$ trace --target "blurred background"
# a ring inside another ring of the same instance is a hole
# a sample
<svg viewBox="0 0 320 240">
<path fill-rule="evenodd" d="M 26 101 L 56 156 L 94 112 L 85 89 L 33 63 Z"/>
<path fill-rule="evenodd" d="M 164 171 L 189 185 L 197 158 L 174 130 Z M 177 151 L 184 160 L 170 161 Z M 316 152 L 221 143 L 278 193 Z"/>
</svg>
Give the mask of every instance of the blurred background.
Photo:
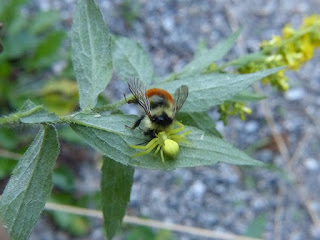
<svg viewBox="0 0 320 240">
<path fill-rule="evenodd" d="M 141 217 L 239 235 L 267 239 L 320 239 L 320 97 L 320 53 L 318 49 L 312 59 L 302 66 L 298 72 L 286 71 L 290 87 L 284 94 L 270 87 L 256 84 L 255 88 L 268 97 L 261 102 L 251 103 L 252 113 L 243 121 L 236 117 L 231 117 L 225 126 L 215 108 L 210 111 L 210 115 L 224 138 L 257 159 L 272 164 L 271 168 L 257 168 L 218 164 L 213 166 L 182 169 L 167 172 L 136 169 L 134 182 L 127 214 Z M 99 4 L 112 34 L 125 36 L 140 43 L 147 52 L 152 60 L 156 74 L 162 76 L 179 70 L 192 59 L 197 46 L 202 42 L 211 47 L 241 27 L 242 32 L 235 46 L 220 64 L 258 50 L 262 41 L 271 39 L 273 35 L 281 35 L 283 27 L 288 23 L 297 29 L 305 17 L 320 13 L 320 4 L 319 0 L 297 1 L 273 0 L 267 1 L 257 0 L 193 1 L 189 0 L 171 1 L 124 0 L 106 1 L 100 0 Z M 45 105 L 49 110 L 61 115 L 78 110 L 77 88 L 70 58 L 70 42 L 69 37 L 76 0 L 21 0 L 14 3 L 5 13 L 9 20 L 4 25 L 1 37 L 6 52 L 0 56 L 0 115 L 8 114 L 19 108 L 26 99 Z M 52 202 L 95 209 L 100 209 L 100 178 L 101 156 L 91 149 L 68 128 L 62 125 L 59 129 L 61 150 L 55 169 Z M 45 211 L 31 236 L 32 240 L 71 239 L 105 239 L 101 219 L 84 217 L 53 211 Z M 15 129 L 0 129 L 0 192 L 2 193 L 14 166 L 34 137 L 36 130 L 17 125 Z M 162 239 L 208 239 L 188 234 L 125 224 L 115 239 Z M 115 76 L 99 100 L 100 105 L 122 98 L 122 94 L 128 91 L 125 83 L 120 81 Z"/>
</svg>

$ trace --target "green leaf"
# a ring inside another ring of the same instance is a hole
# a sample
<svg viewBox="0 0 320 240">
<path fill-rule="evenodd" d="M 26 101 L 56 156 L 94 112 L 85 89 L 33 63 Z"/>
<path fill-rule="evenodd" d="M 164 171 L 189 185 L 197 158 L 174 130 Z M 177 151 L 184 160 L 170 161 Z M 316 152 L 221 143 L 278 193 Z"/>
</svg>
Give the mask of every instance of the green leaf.
<svg viewBox="0 0 320 240">
<path fill-rule="evenodd" d="M 200 57 L 207 51 L 208 51 L 207 44 L 205 39 L 201 39 L 199 42 L 194 54 L 194 59 L 196 59 Z"/>
<path fill-rule="evenodd" d="M 82 236 L 88 233 L 90 226 L 88 219 L 85 217 L 77 215 L 53 210 L 54 211 L 49 211 L 49 213 L 53 218 L 54 222 L 58 225 L 58 227 L 63 229 L 68 232 L 76 236 Z M 63 193 L 59 192 L 61 193 L 52 193 L 49 201 L 51 202 L 68 205 L 76 206 L 81 207 L 85 207 L 78 204 L 80 203 L 79 199 L 78 198 L 76 202 L 69 193 Z"/>
<path fill-rule="evenodd" d="M 20 33 L 24 31 L 25 28 L 28 24 L 28 17 L 22 14 L 17 14 L 14 18 L 10 24 L 10 25 L 7 26 L 6 31 L 6 37 L 8 36 L 12 36 L 14 37 L 15 35 Z"/>
<path fill-rule="evenodd" d="M 40 215 L 51 192 L 52 186 L 52 175 L 53 167 L 59 151 L 59 145 L 57 139 L 57 134 L 55 128 L 49 125 L 44 125 L 41 129 L 36 137 L 14 170 L 10 180 L 5 189 L 0 201 L 0 216 L 3 222 L 6 226 L 10 234 L 11 239 L 17 239 L 22 240 L 28 238 Z"/>
<path fill-rule="evenodd" d="M 1 54 L 3 50 L 3 46 L 1 38 L 0 39 L 0 54 Z M 1 68 L 0 66 L 0 76 L 1 74 L 2 66 Z M 0 60 L 1 62 L 1 58 Z M 1 92 L 1 88 L 0 90 Z M 5 67 L 6 69 L 6 66 Z"/>
<path fill-rule="evenodd" d="M 155 235 L 151 228 L 143 226 L 137 226 L 139 227 L 135 227 L 133 230 L 129 231 L 128 236 L 127 234 L 126 240 L 153 240 L 155 239 Z"/>
<path fill-rule="evenodd" d="M 232 97 L 248 88 L 252 83 L 262 78 L 278 71 L 282 69 L 281 67 L 248 74 L 218 74 L 214 73 L 208 74 L 203 74 L 195 76 L 187 77 L 168 82 L 161 82 L 155 86 L 166 90 L 173 93 L 176 89 L 182 85 L 187 85 L 189 89 L 189 95 L 181 111 L 186 112 L 201 112 L 209 110 L 211 107 L 222 103 L 226 100 L 232 99 Z"/>
<path fill-rule="evenodd" d="M 36 69 L 51 66 L 53 62 L 59 60 L 60 56 L 59 52 L 59 48 L 60 48 L 62 43 L 65 38 L 65 32 L 61 31 L 53 31 L 44 38 L 39 44 L 35 50 L 35 52 L 31 59 L 28 59 L 27 66 L 31 69 Z"/>
<path fill-rule="evenodd" d="M 14 151 L 17 147 L 19 143 L 19 137 L 16 130 L 15 132 L 13 128 L 0 128 L 0 146 L 5 149 Z"/>
<path fill-rule="evenodd" d="M 58 132 L 60 138 L 68 143 L 78 144 L 76 145 L 80 146 L 85 146 L 86 144 L 86 142 L 80 137 L 71 129 L 69 125 L 67 125 L 59 127 Z"/>
<path fill-rule="evenodd" d="M 10 25 L 10 23 L 14 20 L 15 16 L 19 14 L 20 7 L 27 1 L 25 0 L 1 0 L 0 9 L 0 16 L 1 22 L 2 22 L 6 25 Z"/>
<path fill-rule="evenodd" d="M 127 38 L 121 37 L 117 37 L 114 39 L 113 50 L 113 62 L 115 71 L 117 75 L 121 78 L 126 81 L 132 78 L 137 77 L 148 85 L 152 82 L 154 75 L 153 67 L 151 62 L 147 54 L 141 46 L 137 43 Z"/>
<path fill-rule="evenodd" d="M 85 139 L 90 145 L 103 154 L 114 160 L 123 164 L 128 165 L 152 169 L 168 170 L 183 167 L 191 167 L 207 165 L 211 165 L 219 162 L 223 162 L 233 164 L 260 166 L 265 165 L 260 162 L 251 158 L 241 151 L 235 148 L 229 143 L 219 138 L 193 127 L 186 126 L 186 130 L 192 130 L 192 133 L 186 137 L 190 143 L 181 145 L 179 153 L 176 159 L 172 160 L 168 160 L 163 164 L 160 159 L 160 155 L 154 156 L 152 153 L 135 158 L 129 157 L 135 154 L 137 150 L 129 147 L 128 145 L 136 145 L 149 141 L 139 129 L 133 130 L 128 129 L 125 125 L 130 126 L 137 120 L 138 116 L 123 115 L 103 115 L 99 116 L 92 114 L 78 114 L 69 120 L 74 124 L 71 124 L 72 129 Z"/>
<path fill-rule="evenodd" d="M 75 182 L 74 180 L 76 179 L 74 174 L 70 168 L 66 166 L 62 165 L 59 166 L 59 167 L 54 170 L 53 177 L 53 183 L 55 187 L 57 187 L 65 192 L 72 192 L 74 189 Z"/>
<path fill-rule="evenodd" d="M 39 123 L 43 123 L 48 122 L 52 123 L 58 121 L 59 119 L 54 113 L 50 113 L 45 110 L 41 105 L 35 105 L 32 101 L 28 100 L 23 106 L 20 110 L 19 112 L 32 112 L 32 114 L 20 118 L 20 121 L 23 123 L 33 123 L 31 124 Z"/>
<path fill-rule="evenodd" d="M 81 110 L 89 110 L 95 107 L 99 93 L 103 91 L 109 82 L 112 74 L 111 39 L 108 28 L 99 9 L 94 0 L 79 0 L 77 6 L 73 22 L 71 37 L 72 39 L 72 57 L 75 74 L 79 85 L 79 97 Z"/>
<path fill-rule="evenodd" d="M 197 128 L 202 130 L 207 133 L 209 133 L 217 137 L 222 138 L 222 136 L 219 131 L 215 128 L 215 125 L 213 119 L 211 119 L 207 112 L 182 112 L 178 114 L 177 119 L 179 121 L 187 125 L 197 127 Z"/>
<path fill-rule="evenodd" d="M 17 163 L 17 161 L 13 160 L 5 159 L 7 158 L 0 157 L 0 180 L 2 180 L 9 176 L 12 171 L 16 165 Z"/>
<path fill-rule="evenodd" d="M 4 39 L 3 44 L 5 47 L 3 51 L 2 57 L 5 58 L 19 58 L 21 57 L 29 51 L 32 51 L 37 45 L 39 41 L 36 36 L 31 34 L 27 32 L 20 32 L 18 33 L 13 35 L 9 35 Z"/>
<path fill-rule="evenodd" d="M 249 65 L 252 62 L 258 63 L 262 61 L 264 62 L 266 58 L 266 56 L 263 52 L 259 51 L 260 52 L 256 52 L 240 56 L 240 57 L 234 60 L 233 60 L 226 65 L 231 66 L 235 66 L 239 68 L 240 67 Z"/>
<path fill-rule="evenodd" d="M 173 235 L 171 231 L 162 229 L 160 229 L 157 233 L 154 240 L 176 240 L 176 239 Z"/>
<path fill-rule="evenodd" d="M 15 122 L 19 121 L 23 123 L 33 123 L 31 124 L 39 123 L 43 123 L 47 122 L 48 123 L 52 123 L 58 121 L 59 119 L 55 114 L 47 112 L 41 105 L 35 105 L 32 101 L 28 100 L 18 112 L 2 118 L 0 118 L 0 124 L 6 124 Z"/>
<path fill-rule="evenodd" d="M 35 14 L 32 19 L 31 22 L 30 26 L 28 30 L 34 34 L 36 34 L 48 29 L 58 22 L 60 18 L 60 13 L 57 11 L 42 11 Z"/>
<path fill-rule="evenodd" d="M 236 40 L 240 34 L 240 30 L 238 30 L 226 39 L 219 43 L 211 49 L 207 50 L 208 51 L 203 50 L 200 55 L 199 55 L 192 61 L 183 68 L 181 72 L 181 76 L 188 76 L 196 74 L 199 74 L 200 72 L 211 64 L 223 58 L 230 50 L 234 45 Z"/>
<path fill-rule="evenodd" d="M 71 233 L 71 234 L 79 237 L 88 234 L 88 233 L 90 229 L 90 225 L 89 221 L 86 218 L 76 215 L 62 212 L 54 211 L 53 210 L 52 215 L 54 220 L 60 228 L 64 229 L 67 232 Z"/>
<path fill-rule="evenodd" d="M 130 199 L 131 188 L 133 183 L 134 169 L 133 167 L 124 165 L 111 159 L 105 157 L 103 160 L 102 173 L 101 183 L 102 199 L 102 207 L 104 218 L 104 223 L 108 239 L 112 239 L 117 230 L 120 226 L 126 210 L 127 205 Z"/>
<path fill-rule="evenodd" d="M 258 215 L 249 225 L 247 229 L 247 231 L 245 235 L 251 237 L 261 238 L 263 233 L 264 233 L 265 228 L 267 223 L 267 218 L 266 214 L 262 213 L 263 214 Z"/>
<path fill-rule="evenodd" d="M 233 96 L 231 100 L 233 101 L 242 102 L 253 102 L 262 100 L 266 98 L 266 96 L 257 93 L 251 92 L 242 92 L 238 94 L 234 96 Z"/>
</svg>

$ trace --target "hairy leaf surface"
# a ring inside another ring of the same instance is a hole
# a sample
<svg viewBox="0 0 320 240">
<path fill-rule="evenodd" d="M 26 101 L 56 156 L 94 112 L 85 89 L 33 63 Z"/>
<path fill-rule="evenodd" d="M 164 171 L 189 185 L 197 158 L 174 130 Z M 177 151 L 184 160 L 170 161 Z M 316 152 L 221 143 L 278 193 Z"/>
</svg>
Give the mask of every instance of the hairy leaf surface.
<svg viewBox="0 0 320 240">
<path fill-rule="evenodd" d="M 135 77 L 138 77 L 149 86 L 152 81 L 154 76 L 153 67 L 151 62 L 147 54 L 141 46 L 137 43 L 129 39 L 122 37 L 118 37 L 114 39 L 113 50 L 113 62 L 115 71 L 117 75 L 121 78 L 126 81 Z"/>
<path fill-rule="evenodd" d="M 22 240 L 28 238 L 40 215 L 51 192 L 52 186 L 52 174 L 54 164 L 59 152 L 59 143 L 58 143 L 56 130 L 53 126 L 45 125 L 41 129 L 36 137 L 14 170 L 9 182 L 6 187 L 0 201 L 0 217 L 5 225 L 10 234 L 11 239 L 17 239 Z"/>
<path fill-rule="evenodd" d="M 186 137 L 190 143 L 181 145 L 179 153 L 176 159 L 172 160 L 167 159 L 165 163 L 162 163 L 159 155 L 155 156 L 151 154 L 144 155 L 136 158 L 131 158 L 138 150 L 129 147 L 128 145 L 133 145 L 142 144 L 147 142 L 151 139 L 146 138 L 139 129 L 133 130 L 127 128 L 126 125 L 131 126 L 138 117 L 129 115 L 103 115 L 99 116 L 91 114 L 78 114 L 70 120 L 72 129 L 85 139 L 90 145 L 103 154 L 114 160 L 126 165 L 154 169 L 168 170 L 183 167 L 190 167 L 207 165 L 211 165 L 220 162 L 243 165 L 250 165 L 259 166 L 264 165 L 260 162 L 253 159 L 241 151 L 235 148 L 229 143 L 215 136 L 193 127 L 186 126 L 186 130 L 192 130 L 192 133 Z"/>
<path fill-rule="evenodd" d="M 164 89 L 172 93 L 179 87 L 182 85 L 187 85 L 189 89 L 189 95 L 184 105 L 180 111 L 187 112 L 201 112 L 209 110 L 211 107 L 222 103 L 226 100 L 230 100 L 237 94 L 243 91 L 249 87 L 252 83 L 262 78 L 278 71 L 283 67 L 278 68 L 270 69 L 254 73 L 237 75 L 235 74 L 200 74 L 195 76 L 185 77 L 178 79 L 174 81 L 159 83 L 155 86 Z"/>
<path fill-rule="evenodd" d="M 134 168 L 130 166 L 126 166 L 118 162 L 106 157 L 103 158 L 102 174 L 101 183 L 102 203 L 102 207 L 104 218 L 104 224 L 108 239 L 111 240 L 117 230 L 120 226 L 126 210 L 127 204 L 129 203 L 130 199 L 131 188 L 133 183 Z"/>
<path fill-rule="evenodd" d="M 73 21 L 71 37 L 72 43 L 72 57 L 74 70 L 79 86 L 79 97 L 81 110 L 89 110 L 95 107 L 99 93 L 103 91 L 109 82 L 112 74 L 111 39 L 108 28 L 99 9 L 94 0 L 79 0 L 77 6 Z"/>
<path fill-rule="evenodd" d="M 240 31 L 237 31 L 234 33 L 226 39 L 220 42 L 211 49 L 206 50 L 202 50 L 196 57 L 195 59 L 185 66 L 181 72 L 182 77 L 183 76 L 189 76 L 191 75 L 200 73 L 200 72 L 211 64 L 221 59 L 230 51 L 239 35 Z"/>
</svg>

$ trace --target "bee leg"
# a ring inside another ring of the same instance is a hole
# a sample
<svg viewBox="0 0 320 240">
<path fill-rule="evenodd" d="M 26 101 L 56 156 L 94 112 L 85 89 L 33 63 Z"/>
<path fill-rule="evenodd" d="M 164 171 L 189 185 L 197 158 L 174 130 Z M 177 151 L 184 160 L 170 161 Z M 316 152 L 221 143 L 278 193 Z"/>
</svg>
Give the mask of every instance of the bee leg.
<svg viewBox="0 0 320 240">
<path fill-rule="evenodd" d="M 136 121 L 132 127 L 125 125 L 126 127 L 132 129 L 133 130 L 140 125 L 141 121 L 143 120 L 144 116 L 142 116 L 137 120 Z"/>
</svg>

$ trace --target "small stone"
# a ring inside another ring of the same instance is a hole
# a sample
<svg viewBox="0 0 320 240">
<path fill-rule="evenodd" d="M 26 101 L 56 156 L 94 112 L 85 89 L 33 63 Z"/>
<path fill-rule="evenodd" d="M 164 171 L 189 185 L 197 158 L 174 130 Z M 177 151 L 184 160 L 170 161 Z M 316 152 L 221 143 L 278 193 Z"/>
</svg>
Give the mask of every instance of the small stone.
<svg viewBox="0 0 320 240">
<path fill-rule="evenodd" d="M 204 194 L 206 190 L 206 187 L 202 181 L 198 180 L 193 183 L 188 191 L 187 195 L 188 195 L 192 198 L 202 199 Z"/>
<path fill-rule="evenodd" d="M 319 168 L 319 163 L 316 159 L 312 158 L 307 158 L 304 162 L 304 164 L 307 170 L 312 171 L 318 170 Z"/>
<path fill-rule="evenodd" d="M 299 100 L 303 98 L 305 94 L 305 92 L 303 88 L 294 88 L 296 89 L 291 89 L 286 92 L 285 97 L 286 99 L 290 101 L 294 101 Z"/>
<path fill-rule="evenodd" d="M 257 122 L 255 121 L 248 121 L 245 126 L 245 130 L 250 133 L 257 131 L 258 127 L 259 127 Z"/>
<path fill-rule="evenodd" d="M 311 234 L 314 239 L 320 239 L 320 229 L 315 226 L 312 225 L 310 230 Z"/>
<path fill-rule="evenodd" d="M 170 32 L 172 31 L 174 27 L 174 23 L 173 19 L 168 17 L 169 18 L 165 18 L 162 23 L 165 30 L 168 30 L 166 31 Z"/>
</svg>

